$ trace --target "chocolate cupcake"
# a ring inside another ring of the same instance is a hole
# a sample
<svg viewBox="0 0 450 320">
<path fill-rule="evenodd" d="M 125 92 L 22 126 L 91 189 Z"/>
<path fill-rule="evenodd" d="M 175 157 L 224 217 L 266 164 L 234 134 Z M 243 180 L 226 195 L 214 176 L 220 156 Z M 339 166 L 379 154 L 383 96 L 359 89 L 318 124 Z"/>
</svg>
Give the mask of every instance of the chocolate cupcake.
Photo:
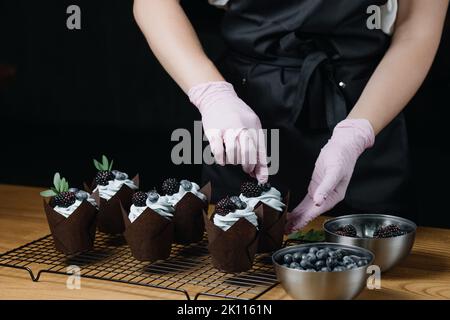
<svg viewBox="0 0 450 320">
<path fill-rule="evenodd" d="M 210 219 L 204 211 L 204 218 L 206 229 L 208 236 L 208 247 L 214 267 L 224 272 L 241 272 L 246 271 L 252 268 L 253 263 L 258 243 L 258 219 L 251 207 L 247 207 L 244 202 L 240 208 L 228 197 L 219 201 Z"/>
<path fill-rule="evenodd" d="M 43 201 L 44 209 L 54 242 L 56 250 L 68 255 L 84 252 L 90 250 L 94 246 L 97 214 L 96 202 L 87 192 L 73 188 L 69 188 L 68 182 L 65 178 L 61 178 L 60 173 L 55 173 L 53 181 L 54 187 L 40 193 L 43 197 L 50 198 L 49 202 Z"/>
<path fill-rule="evenodd" d="M 165 179 L 161 188 L 162 192 L 169 201 L 175 210 L 173 216 L 175 242 L 181 244 L 188 244 L 202 240 L 204 233 L 204 223 L 202 215 L 203 210 L 207 211 L 211 192 L 211 187 L 209 183 L 200 189 L 199 185 L 194 182 L 183 180 L 179 181 L 174 178 Z"/>
<path fill-rule="evenodd" d="M 109 161 L 106 156 L 102 155 L 102 163 L 94 159 L 94 165 L 98 171 L 91 187 L 85 186 L 88 192 L 98 192 L 99 196 L 98 230 L 105 233 L 112 234 L 121 234 L 125 229 L 121 209 L 121 205 L 128 209 L 131 205 L 131 199 L 134 192 L 139 186 L 139 175 L 130 180 L 127 174 L 116 170 L 112 170 L 113 161 Z"/>
<path fill-rule="evenodd" d="M 289 200 L 289 196 L 288 194 L 283 198 L 279 191 L 268 183 L 261 185 L 259 185 L 253 182 L 246 182 L 241 185 L 241 192 L 239 199 L 252 208 L 258 217 L 259 227 L 259 237 L 258 252 L 263 253 L 275 251 L 282 247 L 285 226 L 287 214 L 287 204 Z"/>
<path fill-rule="evenodd" d="M 173 214 L 175 210 L 169 202 L 167 197 L 162 197 L 153 191 L 147 193 L 139 191 L 133 195 L 133 202 L 128 213 L 123 207 L 121 208 L 125 227 L 124 235 L 126 240 L 130 247 L 133 257 L 140 261 L 154 261 L 166 259 L 170 256 L 173 239 Z"/>
</svg>

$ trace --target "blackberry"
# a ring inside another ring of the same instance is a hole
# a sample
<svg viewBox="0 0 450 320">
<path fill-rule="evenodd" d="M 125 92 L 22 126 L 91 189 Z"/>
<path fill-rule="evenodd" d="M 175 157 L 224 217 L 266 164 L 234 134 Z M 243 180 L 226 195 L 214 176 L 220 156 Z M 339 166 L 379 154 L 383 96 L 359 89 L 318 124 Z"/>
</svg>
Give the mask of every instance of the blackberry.
<svg viewBox="0 0 450 320">
<path fill-rule="evenodd" d="M 261 194 L 263 190 L 262 187 L 257 184 L 253 182 L 244 182 L 241 186 L 241 192 L 245 197 L 250 198 L 255 197 L 259 197 Z"/>
<path fill-rule="evenodd" d="M 376 229 L 373 236 L 376 238 L 387 238 L 400 236 L 405 234 L 405 232 L 401 230 L 399 226 L 397 225 L 392 224 L 385 226 L 381 226 Z"/>
<path fill-rule="evenodd" d="M 336 234 L 343 236 L 352 237 L 357 237 L 357 231 L 355 227 L 352 225 L 350 224 L 339 227 L 336 232 Z"/>
<path fill-rule="evenodd" d="M 165 180 L 164 180 L 162 184 L 162 190 L 164 194 L 168 195 L 172 195 L 178 192 L 179 190 L 179 183 L 177 179 L 173 178 L 169 178 Z"/>
<path fill-rule="evenodd" d="M 75 203 L 76 199 L 75 193 L 66 191 L 60 193 L 54 197 L 54 204 L 60 207 L 62 207 L 66 208 L 70 206 Z"/>
<path fill-rule="evenodd" d="M 228 213 L 233 211 L 237 209 L 237 207 L 229 197 L 226 197 L 217 202 L 215 209 L 215 213 L 224 216 L 228 214 Z"/>
<path fill-rule="evenodd" d="M 95 179 L 95 183 L 98 185 L 106 186 L 107 185 L 109 180 L 114 180 L 114 176 L 111 171 L 98 171 L 96 176 Z"/>
<path fill-rule="evenodd" d="M 148 195 L 144 192 L 140 191 L 138 191 L 134 193 L 132 197 L 132 202 L 135 206 L 140 207 L 146 206 L 146 202 Z"/>
</svg>

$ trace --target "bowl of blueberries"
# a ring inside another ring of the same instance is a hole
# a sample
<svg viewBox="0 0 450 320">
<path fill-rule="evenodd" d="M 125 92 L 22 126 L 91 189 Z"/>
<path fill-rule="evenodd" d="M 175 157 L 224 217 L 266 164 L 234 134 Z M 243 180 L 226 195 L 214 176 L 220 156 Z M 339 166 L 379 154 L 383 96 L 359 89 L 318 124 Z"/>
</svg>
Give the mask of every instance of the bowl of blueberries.
<svg viewBox="0 0 450 320">
<path fill-rule="evenodd" d="M 335 243 L 352 245 L 364 248 L 374 253 L 375 257 L 373 264 L 379 266 L 382 271 L 386 271 L 395 266 L 407 256 L 408 256 L 413 246 L 417 227 L 415 223 L 409 220 L 399 217 L 389 215 L 375 214 L 357 214 L 338 217 L 327 221 L 324 224 L 325 236 L 327 241 Z"/>
<path fill-rule="evenodd" d="M 368 250 L 356 246 L 322 242 L 324 243 L 318 243 L 302 244 L 283 248 L 275 252 L 272 257 L 278 279 L 283 287 L 289 295 L 296 299 L 307 300 L 324 300 L 329 299 L 336 300 L 353 299 L 362 291 L 366 284 L 367 274 L 367 269 L 372 263 L 374 255 Z"/>
</svg>

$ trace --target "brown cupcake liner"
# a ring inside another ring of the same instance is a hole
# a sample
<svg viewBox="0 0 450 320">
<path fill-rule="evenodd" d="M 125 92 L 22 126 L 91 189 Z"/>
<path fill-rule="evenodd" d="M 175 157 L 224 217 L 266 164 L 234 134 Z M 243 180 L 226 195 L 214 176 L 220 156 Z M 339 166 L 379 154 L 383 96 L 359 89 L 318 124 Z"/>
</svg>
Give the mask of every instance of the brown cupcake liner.
<svg viewBox="0 0 450 320">
<path fill-rule="evenodd" d="M 211 183 L 208 183 L 199 190 L 199 191 L 206 195 L 207 201 L 203 201 L 191 192 L 187 192 L 179 202 L 175 205 L 174 218 L 173 216 L 175 242 L 181 244 L 188 244 L 200 241 L 203 239 L 205 228 L 203 217 L 203 210 L 207 211 L 211 195 Z"/>
<path fill-rule="evenodd" d="M 208 248 L 211 255 L 213 266 L 221 271 L 232 273 L 246 271 L 252 268 L 253 263 L 258 244 L 258 230 L 249 221 L 244 218 L 239 219 L 235 224 L 226 231 L 224 231 L 213 223 L 213 215 L 210 219 L 204 211 L 203 215 L 209 243 Z"/>
<path fill-rule="evenodd" d="M 283 243 L 284 231 L 287 216 L 287 212 L 289 197 L 289 191 L 283 199 L 283 202 L 286 206 L 282 212 L 278 211 L 262 202 L 259 202 L 255 207 L 254 211 L 258 218 L 259 239 L 257 253 L 266 253 L 275 251 L 281 248 Z"/>
<path fill-rule="evenodd" d="M 56 250 L 66 255 L 71 255 L 87 251 L 93 248 L 95 238 L 97 211 L 97 209 L 87 201 L 83 201 L 77 209 L 67 218 L 57 212 L 44 200 L 43 203 L 48 223 L 54 242 Z"/>
<path fill-rule="evenodd" d="M 98 219 L 97 223 L 98 229 L 101 232 L 109 234 L 120 234 L 124 232 L 125 228 L 124 221 L 122 216 L 121 205 L 126 209 L 130 209 L 132 202 L 132 197 L 135 191 L 126 185 L 125 184 L 108 200 L 100 197 L 98 190 L 91 195 L 96 201 L 99 208 Z M 139 175 L 137 174 L 132 180 L 137 187 L 139 187 Z M 86 189 L 89 193 L 89 188 Z M 87 186 L 85 183 L 85 189 Z"/>
<path fill-rule="evenodd" d="M 121 211 L 125 227 L 124 236 L 131 250 L 131 252 L 134 258 L 140 261 L 147 261 L 154 262 L 154 261 L 167 259 L 170 255 L 173 240 L 174 230 L 172 221 L 163 217 L 153 210 L 147 207 L 133 223 L 129 220 L 127 211 L 121 206 Z"/>
</svg>

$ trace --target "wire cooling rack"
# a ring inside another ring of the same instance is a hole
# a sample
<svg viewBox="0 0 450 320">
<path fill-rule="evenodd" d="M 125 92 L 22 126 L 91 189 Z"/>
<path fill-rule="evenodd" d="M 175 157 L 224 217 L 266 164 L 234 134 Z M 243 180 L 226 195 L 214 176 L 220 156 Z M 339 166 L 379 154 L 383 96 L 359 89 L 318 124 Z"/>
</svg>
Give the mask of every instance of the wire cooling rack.
<svg viewBox="0 0 450 320">
<path fill-rule="evenodd" d="M 192 245 L 173 245 L 171 255 L 168 260 L 153 262 L 140 262 L 133 258 L 129 248 L 121 236 L 112 236 L 97 232 L 94 249 L 88 252 L 68 257 L 55 250 L 52 237 L 48 235 L 0 255 L 0 266 L 20 269 L 28 271 L 33 281 L 38 281 L 44 273 L 67 275 L 71 274 L 68 266 L 79 266 L 81 277 L 149 287 L 179 292 L 184 294 L 188 300 L 195 300 L 205 296 L 232 299 L 251 300 L 259 297 L 278 284 L 271 260 L 271 255 L 257 255 L 253 268 L 246 272 L 231 274 L 218 271 L 212 266 L 206 239 Z"/>
</svg>

